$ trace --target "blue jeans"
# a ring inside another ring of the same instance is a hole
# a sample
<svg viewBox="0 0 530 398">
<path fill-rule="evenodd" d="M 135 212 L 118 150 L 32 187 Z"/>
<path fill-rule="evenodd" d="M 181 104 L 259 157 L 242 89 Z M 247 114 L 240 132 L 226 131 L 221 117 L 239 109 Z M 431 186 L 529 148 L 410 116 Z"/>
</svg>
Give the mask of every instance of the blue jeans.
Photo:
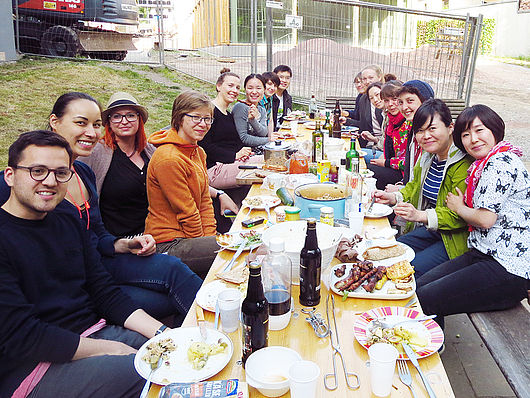
<svg viewBox="0 0 530 398">
<path fill-rule="evenodd" d="M 425 274 L 417 280 L 417 294 L 425 314 L 435 314 L 439 316 L 435 319 L 443 328 L 444 324 L 444 316 L 461 313 L 502 310 L 516 306 L 519 302 L 527 296 L 527 281 L 523 278 L 510 273 L 492 257 L 484 254 L 475 249 L 471 250 L 458 257 L 439 265 Z"/>
<path fill-rule="evenodd" d="M 177 257 L 157 253 L 150 256 L 144 257 L 131 254 L 118 254 L 112 257 L 102 256 L 102 263 L 111 274 L 117 285 L 137 303 L 143 309 L 153 317 L 160 319 L 170 316 L 176 316 L 176 322 L 179 326 L 190 308 L 197 292 L 203 281 L 185 264 Z"/>
<path fill-rule="evenodd" d="M 126 397 L 137 398 L 140 394 L 145 381 L 136 371 L 134 365 L 134 354 L 129 355 L 104 355 L 86 358 L 65 363 L 53 363 L 28 397 L 33 398 L 62 397 L 91 398 Z M 89 336 L 89 338 L 119 341 L 137 349 L 148 339 L 138 333 L 118 326 L 107 326 L 101 330 Z"/>
<path fill-rule="evenodd" d="M 397 240 L 411 247 L 415 252 L 415 259 L 410 263 L 414 266 L 416 279 L 438 265 L 449 260 L 449 258 L 442 240 L 440 233 L 436 231 L 429 231 L 426 227 L 422 226 L 398 238 Z"/>
<path fill-rule="evenodd" d="M 383 153 L 382 151 L 376 150 L 375 155 L 373 155 L 372 149 L 371 147 L 369 148 L 362 148 L 363 151 L 367 153 L 364 157 L 366 164 L 370 164 L 370 160 L 379 158 Z"/>
</svg>

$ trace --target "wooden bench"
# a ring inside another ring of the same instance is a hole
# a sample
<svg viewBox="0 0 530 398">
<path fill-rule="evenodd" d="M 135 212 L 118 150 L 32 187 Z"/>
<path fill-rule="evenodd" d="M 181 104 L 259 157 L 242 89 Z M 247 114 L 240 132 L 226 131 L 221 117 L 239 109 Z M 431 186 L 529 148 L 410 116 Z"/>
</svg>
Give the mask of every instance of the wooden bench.
<svg viewBox="0 0 530 398">
<path fill-rule="evenodd" d="M 342 109 L 354 109 L 355 107 L 356 97 L 341 97 L 329 96 L 331 97 L 326 97 L 325 104 L 326 109 L 334 109 L 336 100 L 339 99 Z M 465 99 L 442 99 L 447 105 L 451 111 L 451 115 L 454 119 L 466 108 L 466 104 Z"/>
<path fill-rule="evenodd" d="M 472 322 L 510 386 L 518 398 L 530 397 L 530 312 L 523 304 L 519 305 L 509 310 L 474 313 L 469 314 Z"/>
</svg>

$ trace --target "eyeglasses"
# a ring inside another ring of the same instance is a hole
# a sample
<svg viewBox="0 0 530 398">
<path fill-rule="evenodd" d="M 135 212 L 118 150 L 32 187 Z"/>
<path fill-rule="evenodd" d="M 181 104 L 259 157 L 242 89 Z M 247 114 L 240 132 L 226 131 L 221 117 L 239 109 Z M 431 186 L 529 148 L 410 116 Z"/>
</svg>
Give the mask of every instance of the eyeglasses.
<svg viewBox="0 0 530 398">
<path fill-rule="evenodd" d="M 186 114 L 185 115 L 191 118 L 194 123 L 198 124 L 203 121 L 207 124 L 210 125 L 212 125 L 214 121 L 214 118 L 212 117 L 203 117 L 194 115 Z"/>
<path fill-rule="evenodd" d="M 138 113 L 129 113 L 124 115 L 117 113 L 110 115 L 109 118 L 112 123 L 118 124 L 122 122 L 124 117 L 128 122 L 134 122 L 138 120 Z"/>
<path fill-rule="evenodd" d="M 73 175 L 73 171 L 68 168 L 64 168 L 50 169 L 44 166 L 35 166 L 31 167 L 25 166 L 15 166 L 14 169 L 22 169 L 29 170 L 30 175 L 32 179 L 39 182 L 43 181 L 48 177 L 51 172 L 53 172 L 55 177 L 56 182 L 61 183 L 65 183 L 69 181 Z"/>
</svg>

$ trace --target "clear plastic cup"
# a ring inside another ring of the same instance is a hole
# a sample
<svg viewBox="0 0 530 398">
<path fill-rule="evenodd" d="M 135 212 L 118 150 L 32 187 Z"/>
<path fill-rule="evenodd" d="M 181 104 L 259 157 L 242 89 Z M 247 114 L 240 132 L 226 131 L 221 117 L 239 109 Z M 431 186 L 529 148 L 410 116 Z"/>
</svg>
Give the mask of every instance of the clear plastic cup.
<svg viewBox="0 0 530 398">
<path fill-rule="evenodd" d="M 370 370 L 371 386 L 373 394 L 378 397 L 386 397 L 390 395 L 391 391 L 396 362 L 399 355 L 398 350 L 392 345 L 385 343 L 376 343 L 369 347 L 368 352 L 370 360 Z"/>
<path fill-rule="evenodd" d="M 298 120 L 295 119 L 295 120 L 290 121 L 290 126 L 292 135 L 295 136 L 297 135 L 298 125 Z"/>
<path fill-rule="evenodd" d="M 217 300 L 221 321 L 223 331 L 227 333 L 231 333 L 237 330 L 239 326 L 241 298 L 241 294 L 239 290 L 235 289 L 228 289 L 219 293 Z"/>
<path fill-rule="evenodd" d="M 365 215 L 363 210 L 359 211 L 353 211 L 348 214 L 349 224 L 349 228 L 354 232 L 352 233 L 357 234 L 361 235 L 363 229 L 364 221 L 364 217 Z"/>
<path fill-rule="evenodd" d="M 317 383 L 320 373 L 320 368 L 315 362 L 302 360 L 293 363 L 289 369 L 290 392 L 291 398 L 315 398 Z"/>
</svg>

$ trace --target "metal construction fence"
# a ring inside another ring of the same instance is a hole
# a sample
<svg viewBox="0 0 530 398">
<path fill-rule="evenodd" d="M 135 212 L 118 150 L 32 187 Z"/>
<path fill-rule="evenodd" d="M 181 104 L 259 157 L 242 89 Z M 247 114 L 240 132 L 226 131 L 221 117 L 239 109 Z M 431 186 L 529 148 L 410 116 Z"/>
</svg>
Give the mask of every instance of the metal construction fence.
<svg viewBox="0 0 530 398">
<path fill-rule="evenodd" d="M 356 97 L 353 78 L 364 67 L 371 64 L 379 65 L 385 73 L 392 73 L 400 80 L 421 79 L 431 84 L 438 98 L 469 99 L 481 32 L 482 16 L 467 16 L 412 10 L 394 6 L 397 0 L 381 0 L 377 3 L 348 0 L 197 0 L 193 13 L 192 50 L 172 49 L 167 11 L 169 6 L 178 7 L 174 0 L 105 0 L 105 4 L 115 4 L 114 9 L 97 10 L 99 0 L 53 0 L 59 5 L 71 6 L 83 4 L 85 20 L 69 19 L 57 13 L 38 28 L 37 34 L 27 31 L 34 28 L 38 15 L 23 8 L 27 0 L 12 0 L 14 5 L 15 32 L 19 51 L 57 56 L 86 56 L 134 62 L 162 63 L 177 70 L 210 82 L 215 82 L 222 67 L 228 67 L 243 78 L 250 73 L 268 71 L 280 64 L 289 65 L 293 71 L 290 92 L 301 103 L 313 95 L 322 103 L 328 96 Z M 138 27 L 132 15 L 133 7 L 144 20 L 151 20 L 151 28 Z M 40 41 L 32 39 L 31 35 L 40 37 Z"/>
</svg>

